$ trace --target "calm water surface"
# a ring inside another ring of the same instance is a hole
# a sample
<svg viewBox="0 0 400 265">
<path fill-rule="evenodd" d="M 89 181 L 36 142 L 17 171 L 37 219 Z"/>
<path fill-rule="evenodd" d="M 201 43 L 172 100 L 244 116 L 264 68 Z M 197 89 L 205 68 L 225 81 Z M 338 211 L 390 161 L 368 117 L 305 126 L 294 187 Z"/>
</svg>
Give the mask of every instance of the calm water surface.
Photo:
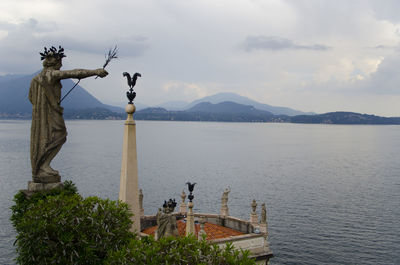
<svg viewBox="0 0 400 265">
<path fill-rule="evenodd" d="M 253 198 L 260 204 L 264 201 L 267 205 L 269 229 L 269 241 L 275 256 L 270 264 L 400 264 L 400 162 L 400 126 L 361 126 L 231 123 L 171 122 L 137 121 L 137 139 L 139 166 L 139 185 L 143 189 L 145 214 L 154 214 L 163 201 L 171 197 L 178 199 L 186 181 L 195 181 L 195 211 L 219 213 L 221 192 L 228 186 L 232 189 L 229 199 L 230 215 L 248 219 L 251 211 L 250 204 Z M 74 180 L 83 196 L 95 195 L 112 199 L 118 198 L 123 126 L 123 121 L 67 121 L 68 141 L 53 162 L 53 167 L 60 171 L 64 180 Z M 9 221 L 13 195 L 20 189 L 26 188 L 30 175 L 29 146 L 30 121 L 0 121 L 0 264 L 13 264 L 15 234 Z"/>
</svg>

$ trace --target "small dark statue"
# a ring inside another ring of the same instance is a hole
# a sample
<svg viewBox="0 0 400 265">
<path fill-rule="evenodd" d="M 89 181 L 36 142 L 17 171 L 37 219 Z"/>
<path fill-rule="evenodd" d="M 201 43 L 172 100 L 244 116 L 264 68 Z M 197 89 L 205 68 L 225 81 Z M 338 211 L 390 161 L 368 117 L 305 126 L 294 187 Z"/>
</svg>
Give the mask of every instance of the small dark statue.
<svg viewBox="0 0 400 265">
<path fill-rule="evenodd" d="M 157 239 L 165 237 L 172 236 L 176 237 L 179 236 L 178 231 L 176 217 L 172 214 L 177 204 L 175 200 L 176 199 L 169 199 L 169 201 L 164 201 L 163 207 L 163 211 L 162 213 L 160 208 L 156 216 L 157 218 L 157 226 L 158 224 L 156 240 Z"/>
<path fill-rule="evenodd" d="M 51 47 L 50 49 L 44 48 L 44 52 L 40 53 L 43 64 L 43 70 L 32 79 L 29 92 L 29 99 L 32 104 L 32 115 L 30 153 L 32 170 L 33 182 L 43 184 L 60 182 L 60 177 L 59 172 L 53 169 L 50 165 L 51 162 L 66 141 L 67 132 L 63 116 L 63 109 L 60 105 L 61 91 L 61 79 L 77 78 L 78 80 L 92 76 L 97 76 L 104 77 L 108 74 L 107 71 L 101 68 L 93 70 L 81 69 L 65 70 L 67 71 L 59 70 L 62 66 L 62 60 L 65 56 L 63 47 L 59 46 L 59 48 Z"/>
</svg>

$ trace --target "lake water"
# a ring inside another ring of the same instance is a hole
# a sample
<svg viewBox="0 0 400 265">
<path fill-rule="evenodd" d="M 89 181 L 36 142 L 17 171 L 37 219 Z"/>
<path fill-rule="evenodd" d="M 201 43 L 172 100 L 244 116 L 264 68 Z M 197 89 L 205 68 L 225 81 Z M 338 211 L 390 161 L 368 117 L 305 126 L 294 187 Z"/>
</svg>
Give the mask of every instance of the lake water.
<svg viewBox="0 0 400 265">
<path fill-rule="evenodd" d="M 195 188 L 195 211 L 218 213 L 223 190 L 229 186 L 231 190 L 228 203 L 231 215 L 248 219 L 251 211 L 250 204 L 253 198 L 260 204 L 264 201 L 267 206 L 270 246 L 275 255 L 270 264 L 400 264 L 400 150 L 400 126 L 302 125 L 294 124 L 176 122 L 137 121 L 137 137 L 139 172 L 139 185 L 143 189 L 145 214 L 155 214 L 165 199 L 174 198 L 180 201 L 179 195 L 185 187 L 185 181 L 193 181 L 198 183 Z M 63 180 L 74 180 L 83 196 L 95 195 L 112 199 L 118 198 L 123 128 L 123 121 L 67 121 L 68 141 L 51 165 L 62 174 Z M 30 121 L 0 121 L 0 264 L 13 264 L 15 234 L 9 221 L 13 195 L 20 189 L 25 189 L 30 178 L 29 143 Z"/>
</svg>

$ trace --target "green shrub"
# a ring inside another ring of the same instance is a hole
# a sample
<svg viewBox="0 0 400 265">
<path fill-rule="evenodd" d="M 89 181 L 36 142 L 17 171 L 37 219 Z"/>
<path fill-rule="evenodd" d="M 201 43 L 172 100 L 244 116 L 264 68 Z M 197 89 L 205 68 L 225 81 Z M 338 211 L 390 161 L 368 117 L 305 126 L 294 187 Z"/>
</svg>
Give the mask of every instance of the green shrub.
<svg viewBox="0 0 400 265">
<path fill-rule="evenodd" d="M 194 237 L 170 238 L 163 238 L 156 242 L 152 237 L 145 237 L 140 240 L 131 240 L 128 246 L 119 250 L 110 252 L 104 264 L 115 265 L 152 264 L 156 265 L 161 264 L 199 264 L 228 265 L 240 264 L 245 265 L 256 264 L 254 259 L 249 258 L 249 252 L 235 249 L 231 244 L 227 244 L 223 250 L 216 245 L 213 245 L 204 240 L 199 241 Z"/>
<path fill-rule="evenodd" d="M 118 249 L 125 246 L 135 235 L 128 231 L 131 225 L 130 213 L 126 204 L 102 199 L 95 197 L 82 198 L 76 191 L 73 185 L 68 188 L 36 193 L 28 199 L 21 192 L 16 195 L 14 200 L 17 204 L 12 207 L 13 213 L 11 219 L 18 234 L 16 242 L 17 248 L 17 263 L 22 264 L 102 264 L 108 251 Z"/>
</svg>

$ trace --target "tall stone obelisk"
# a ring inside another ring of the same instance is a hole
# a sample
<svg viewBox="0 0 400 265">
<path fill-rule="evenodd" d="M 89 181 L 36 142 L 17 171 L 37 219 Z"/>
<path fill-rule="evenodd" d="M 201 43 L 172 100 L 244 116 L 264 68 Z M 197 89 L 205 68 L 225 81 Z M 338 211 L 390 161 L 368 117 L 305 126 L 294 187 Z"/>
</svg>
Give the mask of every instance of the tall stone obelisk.
<svg viewBox="0 0 400 265">
<path fill-rule="evenodd" d="M 119 200 L 127 203 L 133 214 L 132 220 L 133 224 L 130 230 L 140 235 L 140 211 L 139 200 L 138 177 L 137 151 L 136 144 L 136 125 L 133 116 L 136 108 L 133 103 L 133 100 L 137 94 L 133 91 L 133 86 L 135 85 L 137 77 L 142 75 L 136 73 L 131 80 L 129 73 L 125 73 L 122 75 L 127 76 L 130 89 L 127 93 L 128 99 L 130 100 L 125 109 L 128 116 L 124 126 L 123 148 L 121 169 L 120 184 Z"/>
<path fill-rule="evenodd" d="M 189 198 L 188 209 L 186 220 L 186 231 L 185 235 L 187 236 L 191 234 L 194 235 L 195 235 L 195 223 L 193 211 L 193 205 L 194 207 L 193 201 L 194 197 L 193 193 L 194 187 L 196 183 L 192 183 L 188 182 L 186 184 L 188 185 L 189 193 L 190 191 L 188 198 Z"/>
</svg>

